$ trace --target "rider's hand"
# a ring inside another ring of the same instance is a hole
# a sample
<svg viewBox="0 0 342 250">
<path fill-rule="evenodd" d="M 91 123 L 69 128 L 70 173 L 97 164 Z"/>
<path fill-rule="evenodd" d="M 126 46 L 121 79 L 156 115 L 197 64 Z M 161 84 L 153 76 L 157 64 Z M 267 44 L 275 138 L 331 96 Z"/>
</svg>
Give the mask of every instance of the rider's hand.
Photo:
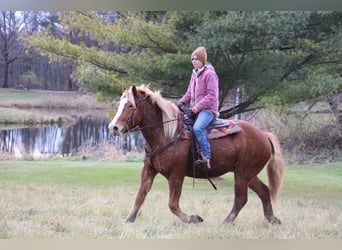
<svg viewBox="0 0 342 250">
<path fill-rule="evenodd" d="M 198 111 L 197 108 L 193 107 L 192 109 L 191 107 L 191 111 L 195 114 L 199 112 Z"/>
<path fill-rule="evenodd" d="M 176 104 L 178 108 L 182 111 L 182 109 L 185 105 L 185 103 L 183 102 L 177 102 Z"/>
</svg>

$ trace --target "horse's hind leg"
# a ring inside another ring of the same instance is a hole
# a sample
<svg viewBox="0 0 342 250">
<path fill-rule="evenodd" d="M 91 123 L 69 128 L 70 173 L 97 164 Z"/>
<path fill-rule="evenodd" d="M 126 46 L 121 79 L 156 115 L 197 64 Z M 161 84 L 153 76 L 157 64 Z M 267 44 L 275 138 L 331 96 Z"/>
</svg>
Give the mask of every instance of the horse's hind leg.
<svg viewBox="0 0 342 250">
<path fill-rule="evenodd" d="M 281 221 L 273 214 L 273 210 L 271 202 L 270 193 L 268 187 L 257 177 L 256 177 L 252 179 L 253 180 L 249 183 L 249 187 L 258 195 L 262 202 L 264 213 L 265 218 L 271 223 L 274 224 L 281 224 Z"/>
<path fill-rule="evenodd" d="M 142 170 L 141 175 L 141 179 L 140 186 L 136 195 L 134 204 L 133 205 L 128 215 L 125 220 L 127 222 L 134 222 L 136 218 L 137 214 L 145 199 L 147 194 L 150 190 L 152 186 L 154 178 L 155 177 L 157 173 L 151 168 L 149 163 L 145 162 L 145 164 Z"/>
<path fill-rule="evenodd" d="M 232 209 L 228 215 L 224 220 L 223 222 L 225 223 L 229 223 L 233 222 L 238 215 L 241 210 L 246 203 L 248 199 L 247 195 L 248 185 L 248 181 L 243 178 L 241 178 L 239 174 L 235 173 L 234 177 L 235 181 L 234 187 L 235 195 L 234 200 L 234 204 Z"/>
<path fill-rule="evenodd" d="M 194 223 L 203 222 L 203 220 L 200 216 L 196 215 L 188 215 L 183 212 L 180 208 L 179 203 L 180 198 L 184 179 L 184 176 L 176 175 L 172 175 L 168 177 L 169 189 L 169 207 L 172 213 L 179 217 L 183 222 L 190 223 Z"/>
</svg>

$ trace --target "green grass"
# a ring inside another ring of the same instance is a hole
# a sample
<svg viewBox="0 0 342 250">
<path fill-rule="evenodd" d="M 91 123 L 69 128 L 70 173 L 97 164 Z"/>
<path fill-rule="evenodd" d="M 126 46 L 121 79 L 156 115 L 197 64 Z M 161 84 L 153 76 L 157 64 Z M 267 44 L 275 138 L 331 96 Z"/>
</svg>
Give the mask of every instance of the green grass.
<svg viewBox="0 0 342 250">
<path fill-rule="evenodd" d="M 140 172 L 143 162 L 135 162 L 105 161 L 86 160 L 84 161 L 79 160 L 58 159 L 58 160 L 18 161 L 0 161 L 0 183 L 29 184 L 44 184 L 81 185 L 92 187 L 103 186 L 110 187 L 114 187 L 118 185 L 127 184 L 137 187 L 140 179 Z M 333 163 L 314 165 L 291 165 L 286 167 L 284 182 L 282 189 L 283 195 L 299 195 L 304 197 L 317 196 L 339 197 L 342 193 L 342 162 L 333 162 Z M 233 173 L 228 173 L 219 179 L 213 180 L 219 188 L 229 188 L 233 191 Z M 167 188 L 167 183 L 164 177 L 158 175 L 154 184 L 158 186 Z M 204 186 L 205 180 L 195 180 L 195 189 L 197 185 L 204 192 L 207 188 L 211 189 L 210 183 Z M 186 178 L 186 185 L 192 188 L 192 178 Z M 265 171 L 260 174 L 260 178 L 267 183 Z"/>
<path fill-rule="evenodd" d="M 59 159 L 59 160 L 25 161 L 0 161 L 0 183 L 6 184 L 25 185 L 51 185 L 82 186 L 90 188 L 113 188 L 125 186 L 135 191 L 140 182 L 140 173 L 143 163 L 141 162 L 103 161 L 88 160 L 84 161 Z M 157 188 L 167 188 L 167 183 L 165 178 L 158 174 L 154 182 L 154 186 Z"/>
<path fill-rule="evenodd" d="M 0 102 L 19 101 L 17 100 L 24 101 L 35 101 L 44 97 L 41 93 L 36 92 L 32 92 L 17 90 L 0 88 Z"/>
<path fill-rule="evenodd" d="M 117 185 L 129 182 L 136 182 L 138 177 L 139 176 L 135 176 L 143 163 L 129 162 L 92 161 L 81 161 L 65 160 L 61 160 L 31 161 L 0 161 L 0 182 L 3 183 L 30 184 L 47 184 L 51 183 L 55 184 L 72 185 L 103 186 Z"/>
<path fill-rule="evenodd" d="M 286 167 L 284 184 L 278 202 L 274 207 L 275 213 L 284 223 L 279 226 L 272 226 L 263 219 L 261 202 L 254 193 L 250 192 L 248 203 L 244 207 L 233 225 L 222 225 L 222 221 L 232 206 L 234 197 L 233 183 L 233 175 L 229 173 L 214 181 L 219 190 L 214 190 L 206 180 L 195 180 L 195 188 L 191 178 L 186 178 L 180 203 L 185 212 L 202 216 L 205 221 L 199 224 L 184 224 L 168 210 L 168 185 L 164 177 L 159 174 L 138 215 L 137 221 L 131 224 L 122 223 L 134 201 L 134 196 L 140 181 L 141 162 L 132 162 L 56 159 L 54 160 L 24 161 L 0 161 L 0 238 L 25 239 L 110 239 L 114 238 L 127 239 L 171 238 L 176 239 L 341 239 L 342 213 L 342 163 L 338 162 L 318 165 L 291 165 Z M 265 172 L 261 172 L 261 178 L 265 179 Z"/>
<path fill-rule="evenodd" d="M 0 183 L 6 184 L 27 185 L 52 185 L 82 186 L 93 188 L 114 188 L 124 186 L 133 190 L 138 187 L 140 180 L 140 172 L 143 164 L 139 162 L 99 161 L 85 160 L 87 161 L 69 160 L 62 159 L 60 160 L 24 161 L 0 161 Z M 294 196 L 307 198 L 318 197 L 332 199 L 342 197 L 342 162 L 336 162 L 334 163 L 315 165 L 304 165 L 288 166 L 286 169 L 284 183 L 281 192 L 281 196 Z M 186 178 L 183 190 L 187 191 L 195 189 L 202 192 L 211 193 L 213 189 L 207 180 L 194 180 L 195 187 L 193 187 L 193 178 Z M 228 173 L 218 179 L 213 180 L 218 189 L 223 189 L 232 193 L 234 182 L 232 173 Z M 167 181 L 163 176 L 157 175 L 154 184 L 155 189 L 168 189 Z M 264 170 L 259 176 L 267 184 L 265 172 Z M 251 191 L 249 191 L 251 195 L 255 194 Z"/>
<path fill-rule="evenodd" d="M 311 197 L 313 196 L 330 197 L 334 197 L 338 198 L 342 197 L 342 162 L 334 162 L 326 164 L 304 165 L 296 165 L 287 167 L 285 175 L 284 188 L 284 192 L 288 195 L 295 195 L 299 194 L 303 196 Z"/>
<path fill-rule="evenodd" d="M 75 95 L 74 91 L 69 93 L 67 92 L 57 92 L 59 91 L 53 92 L 29 90 L 16 90 L 12 89 L 0 88 L 0 103 L 7 102 L 15 102 L 22 101 L 20 102 L 26 101 L 35 102 L 39 101 L 43 99 L 49 99 L 51 98 L 63 100 L 71 100 Z"/>
</svg>

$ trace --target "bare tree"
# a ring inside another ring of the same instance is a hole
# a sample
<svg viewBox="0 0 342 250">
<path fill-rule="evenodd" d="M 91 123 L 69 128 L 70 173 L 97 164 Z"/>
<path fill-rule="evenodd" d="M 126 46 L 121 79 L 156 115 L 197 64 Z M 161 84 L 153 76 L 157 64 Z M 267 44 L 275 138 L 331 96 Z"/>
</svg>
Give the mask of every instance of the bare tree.
<svg viewBox="0 0 342 250">
<path fill-rule="evenodd" d="M 3 82 L 2 87 L 7 88 L 9 87 L 9 83 L 10 65 L 22 55 L 24 54 L 23 46 L 18 39 L 19 32 L 23 24 L 24 16 L 15 11 L 1 11 L 0 16 L 0 66 L 2 67 L 3 75 Z"/>
</svg>

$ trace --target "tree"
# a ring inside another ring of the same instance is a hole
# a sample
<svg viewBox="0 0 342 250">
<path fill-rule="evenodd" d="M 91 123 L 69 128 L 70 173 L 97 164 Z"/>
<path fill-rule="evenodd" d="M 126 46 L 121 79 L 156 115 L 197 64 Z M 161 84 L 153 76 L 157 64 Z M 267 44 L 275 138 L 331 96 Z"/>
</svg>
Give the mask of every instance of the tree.
<svg viewBox="0 0 342 250">
<path fill-rule="evenodd" d="M 1 11 L 0 16 L 0 86 L 7 87 L 38 88 L 46 89 L 65 90 L 67 85 L 71 80 L 69 77 L 72 71 L 70 62 L 49 62 L 48 58 L 44 57 L 40 55 L 32 49 L 24 49 L 22 38 L 33 32 L 39 32 L 44 30 L 49 26 L 51 31 L 55 36 L 59 36 L 58 29 L 58 16 L 56 12 L 15 11 Z M 71 88 L 75 90 L 75 84 L 71 84 Z"/>
<path fill-rule="evenodd" d="M 79 37 L 87 37 L 88 42 L 74 41 L 67 36 L 58 37 L 52 36 L 47 32 L 36 33 L 26 41 L 53 59 L 70 58 L 77 66 L 77 77 L 83 88 L 107 94 L 118 93 L 122 84 L 147 83 L 153 87 L 162 89 L 163 96 L 177 98 L 184 92 L 188 84 L 191 70 L 190 54 L 198 45 L 207 47 L 209 61 L 213 64 L 220 78 L 220 98 L 221 116 L 225 117 L 272 104 L 283 105 L 309 99 L 332 95 L 334 91 L 341 92 L 341 19 L 341 12 L 317 12 L 235 11 L 229 12 L 207 11 L 172 11 L 170 12 L 122 12 L 118 13 L 76 12 L 64 12 L 61 19 L 61 26 L 64 34 L 75 34 Z M 236 108 L 231 101 L 231 95 L 238 86 L 243 90 L 243 102 Z"/>
<path fill-rule="evenodd" d="M 33 48 L 26 48 L 25 56 L 14 62 L 11 70 L 13 71 L 13 80 L 18 84 L 26 88 L 36 88 L 54 90 L 77 90 L 77 80 L 74 76 L 74 65 L 72 60 L 51 61 L 48 57 L 41 55 Z M 59 38 L 63 37 L 64 35 L 62 28 L 59 21 L 59 12 L 35 11 L 19 12 L 24 18 L 25 22 L 21 27 L 19 39 L 24 41 L 26 37 L 35 32 L 46 32 L 52 36 Z M 32 84 L 28 84 L 28 82 L 22 80 L 27 78 L 26 77 L 26 75 L 36 74 L 36 81 Z"/>
<path fill-rule="evenodd" d="M 14 11 L 1 11 L 0 16 L 0 64 L 3 70 L 3 75 L 4 77 L 2 87 L 7 88 L 9 87 L 9 73 L 10 65 L 22 55 L 24 54 L 22 46 L 18 40 L 18 32 L 23 22 L 23 17 L 19 15 Z"/>
</svg>

